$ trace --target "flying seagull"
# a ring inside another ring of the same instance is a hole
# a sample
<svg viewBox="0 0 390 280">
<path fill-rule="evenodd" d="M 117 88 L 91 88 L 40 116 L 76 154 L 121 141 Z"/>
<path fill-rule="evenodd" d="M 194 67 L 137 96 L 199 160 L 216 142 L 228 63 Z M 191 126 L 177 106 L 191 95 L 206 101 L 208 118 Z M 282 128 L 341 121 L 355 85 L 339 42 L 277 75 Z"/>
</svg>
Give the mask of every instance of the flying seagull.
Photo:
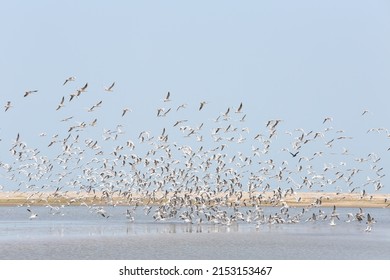
<svg viewBox="0 0 390 280">
<path fill-rule="evenodd" d="M 62 97 L 62 99 L 56 110 L 57 110 L 61 109 L 64 105 L 64 97 Z"/>
<path fill-rule="evenodd" d="M 330 219 L 331 220 L 330 223 L 331 226 L 335 226 L 336 225 L 335 220 L 335 218 L 339 219 L 339 215 L 336 211 L 336 207 L 334 204 L 333 209 L 333 210 L 331 214 Z"/>
<path fill-rule="evenodd" d="M 128 108 L 124 108 L 122 114 L 122 118 L 127 112 L 132 111 Z"/>
<path fill-rule="evenodd" d="M 242 108 L 243 106 L 242 102 L 241 102 L 238 108 L 235 112 L 236 113 L 241 113 Z"/>
<path fill-rule="evenodd" d="M 26 210 L 31 213 L 30 218 L 29 216 L 30 221 L 32 219 L 34 219 L 38 217 L 38 214 L 34 213 L 29 209 Z"/>
<path fill-rule="evenodd" d="M 6 112 L 12 107 L 14 106 L 11 105 L 11 101 L 7 101 L 6 105 L 4 106 L 5 108 L 5 112 Z"/>
<path fill-rule="evenodd" d="M 85 92 L 88 86 L 88 81 L 82 88 L 81 87 L 79 91 L 81 92 Z"/>
<path fill-rule="evenodd" d="M 208 103 L 206 101 L 202 101 L 200 104 L 199 111 L 203 109 L 202 108 Z"/>
<path fill-rule="evenodd" d="M 107 87 L 106 86 L 104 90 L 108 92 L 112 92 L 114 90 L 112 90 L 115 85 L 115 82 L 114 82 L 110 85 L 112 86 Z"/>
<path fill-rule="evenodd" d="M 24 97 L 28 97 L 26 96 L 33 94 L 31 93 L 35 93 L 39 91 L 37 90 L 29 90 L 31 91 L 26 91 L 24 95 Z"/>
<path fill-rule="evenodd" d="M 323 120 L 323 124 L 324 123 L 328 121 L 330 122 L 334 120 L 333 119 L 332 117 L 327 117 Z"/>
<path fill-rule="evenodd" d="M 75 81 L 76 79 L 76 77 L 72 76 L 68 78 L 67 78 L 63 84 L 64 85 L 68 82 Z"/>
<path fill-rule="evenodd" d="M 298 150 L 296 153 L 288 152 L 293 156 L 291 157 L 296 157 L 299 152 Z"/>
<path fill-rule="evenodd" d="M 171 101 L 170 97 L 170 93 L 169 90 L 164 100 L 164 102 L 168 102 Z"/>
<path fill-rule="evenodd" d="M 177 111 L 182 108 L 184 108 L 182 109 L 186 108 L 187 104 L 185 103 L 180 105 L 179 105 L 176 110 Z"/>
<path fill-rule="evenodd" d="M 365 230 L 367 232 L 371 232 L 372 228 L 372 226 L 375 222 L 375 220 L 368 212 L 367 217 L 367 223 L 366 221 L 367 226 Z"/>
</svg>

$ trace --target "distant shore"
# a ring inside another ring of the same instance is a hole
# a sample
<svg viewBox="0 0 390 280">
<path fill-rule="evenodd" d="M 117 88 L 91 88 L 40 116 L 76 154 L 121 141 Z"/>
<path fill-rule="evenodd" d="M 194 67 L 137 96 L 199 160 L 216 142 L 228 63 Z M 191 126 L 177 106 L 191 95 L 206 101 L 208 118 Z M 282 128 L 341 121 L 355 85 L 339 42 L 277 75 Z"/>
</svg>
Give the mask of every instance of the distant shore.
<svg viewBox="0 0 390 280">
<path fill-rule="evenodd" d="M 231 206 L 235 205 L 244 206 L 252 206 L 257 205 L 266 207 L 287 205 L 289 207 L 309 207 L 313 206 L 330 207 L 336 206 L 341 207 L 384 208 L 390 208 L 390 194 L 377 194 L 367 195 L 363 197 L 357 193 L 336 193 L 314 192 L 302 192 L 292 195 L 290 194 L 276 201 L 272 200 L 273 192 L 263 193 L 258 192 L 250 194 L 244 191 L 241 198 L 237 198 L 235 194 L 229 197 L 225 202 L 221 202 L 227 193 L 221 193 L 209 196 L 208 195 L 206 200 L 208 205 L 212 205 Z M 99 205 L 162 205 L 175 195 L 179 198 L 183 198 L 185 196 L 195 204 L 196 203 L 195 196 L 189 193 L 172 193 L 156 192 L 153 196 L 134 193 L 123 195 L 116 194 L 109 196 L 99 193 L 70 192 L 56 193 L 43 192 L 39 193 L 17 192 L 0 192 L 0 206 L 42 205 Z"/>
</svg>

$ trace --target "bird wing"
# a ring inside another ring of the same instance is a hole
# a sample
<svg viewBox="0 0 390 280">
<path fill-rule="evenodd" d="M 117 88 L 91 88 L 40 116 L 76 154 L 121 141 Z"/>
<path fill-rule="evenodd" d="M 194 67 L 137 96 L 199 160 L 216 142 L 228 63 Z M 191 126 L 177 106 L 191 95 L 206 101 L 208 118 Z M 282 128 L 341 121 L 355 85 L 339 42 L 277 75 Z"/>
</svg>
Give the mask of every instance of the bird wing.
<svg viewBox="0 0 390 280">
<path fill-rule="evenodd" d="M 241 102 L 239 107 L 237 111 L 239 112 L 239 110 L 240 112 L 243 106 L 242 102 Z"/>
</svg>

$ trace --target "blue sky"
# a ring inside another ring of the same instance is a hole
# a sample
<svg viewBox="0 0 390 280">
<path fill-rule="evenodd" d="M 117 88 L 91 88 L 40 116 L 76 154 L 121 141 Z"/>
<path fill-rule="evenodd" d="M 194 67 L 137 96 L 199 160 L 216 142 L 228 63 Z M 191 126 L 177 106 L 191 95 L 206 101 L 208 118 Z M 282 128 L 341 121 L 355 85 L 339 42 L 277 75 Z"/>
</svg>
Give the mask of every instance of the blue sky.
<svg viewBox="0 0 390 280">
<path fill-rule="evenodd" d="M 37 147 L 51 158 L 59 152 L 47 147 L 52 135 L 59 134 L 65 138 L 69 126 L 98 119 L 98 125 L 85 132 L 84 138 L 100 139 L 103 131 L 123 124 L 126 139 L 136 140 L 140 131 L 149 130 L 154 136 L 166 127 L 172 135 L 171 141 L 181 144 L 187 141 L 171 126 L 176 120 L 187 119 L 189 126 L 205 125 L 205 136 L 217 126 L 213 120 L 230 107 L 232 112 L 243 102 L 243 114 L 234 116 L 234 126 L 249 128 L 250 134 L 239 133 L 251 140 L 257 132 L 267 133 L 266 124 L 269 119 L 283 119 L 278 128 L 278 145 L 270 156 L 283 160 L 292 160 L 280 149 L 289 147 L 295 134 L 290 137 L 284 131 L 294 132 L 296 128 L 321 131 L 328 125 L 354 138 L 331 151 L 338 154 L 343 147 L 349 148 L 357 157 L 365 157 L 373 151 L 381 158 L 381 165 L 390 166 L 388 159 L 390 140 L 386 133 L 365 133 L 371 128 L 388 128 L 389 113 L 390 39 L 390 4 L 386 1 L 198 1 L 65 1 L 2 1 L 0 16 L 1 42 L 0 46 L 2 87 L 0 101 L 2 107 L 10 100 L 14 106 L 8 111 L 0 110 L 0 162 L 13 162 L 8 151 L 18 133 L 30 147 Z M 69 95 L 88 82 L 88 91 L 75 101 L 68 103 Z M 173 108 L 166 118 L 156 118 L 157 108 Z M 103 106 L 91 114 L 85 110 L 101 100 Z M 105 92 L 103 88 L 116 81 L 113 93 Z M 63 109 L 55 110 L 64 95 L 66 101 Z M 233 154 L 243 147 L 231 143 L 230 147 Z M 26 90 L 39 90 L 30 96 L 22 97 Z M 76 81 L 61 85 L 70 76 L 76 76 Z M 197 110 L 201 101 L 207 101 L 204 111 Z M 204 145 L 210 149 L 216 144 L 205 139 Z M 169 90 L 172 102 L 162 102 Z M 177 106 L 188 103 L 186 110 L 176 111 Z M 120 117 L 124 108 L 133 110 L 124 117 Z M 333 117 L 333 122 L 323 124 L 324 117 Z M 69 116 L 75 117 L 66 124 L 60 120 Z M 248 141 L 244 144 L 245 149 L 250 149 L 254 142 Z M 244 114 L 248 115 L 244 123 L 238 121 Z M 0 178 L 4 186 L 8 184 L 4 178 Z M 322 144 L 311 149 L 323 149 Z M 370 111 L 361 117 L 364 110 Z M 46 132 L 45 138 L 38 135 Z"/>
</svg>

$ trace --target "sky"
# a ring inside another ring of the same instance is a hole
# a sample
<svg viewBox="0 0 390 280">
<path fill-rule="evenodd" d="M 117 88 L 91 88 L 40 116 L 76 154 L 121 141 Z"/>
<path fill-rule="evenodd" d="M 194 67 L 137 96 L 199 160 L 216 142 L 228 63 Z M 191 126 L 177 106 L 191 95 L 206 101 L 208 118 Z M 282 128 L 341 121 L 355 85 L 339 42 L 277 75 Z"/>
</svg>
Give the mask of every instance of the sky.
<svg viewBox="0 0 390 280">
<path fill-rule="evenodd" d="M 21 164 L 9 153 L 17 136 L 32 149 L 38 148 L 42 154 L 53 160 L 62 149 L 48 147 L 53 135 L 59 134 L 59 138 L 68 136 L 68 127 L 97 120 L 97 125 L 80 132 L 83 141 L 90 139 L 102 141 L 101 135 L 108 130 L 117 130 L 117 124 L 124 131 L 121 144 L 129 140 L 137 143 L 140 132 L 145 131 L 158 136 L 165 127 L 170 134 L 170 142 L 180 145 L 187 144 L 197 148 L 202 144 L 209 150 L 217 145 L 210 135 L 217 127 L 227 128 L 228 122 L 216 124 L 215 120 L 230 108 L 231 122 L 239 131 L 226 137 L 246 138 L 245 144 L 227 143 L 231 155 L 241 151 L 250 151 L 256 143 L 253 139 L 257 133 L 268 134 L 268 120 L 280 120 L 273 150 L 265 157 L 275 158 L 278 162 L 295 160 L 284 149 L 293 150 L 291 143 L 303 131 L 323 132 L 327 127 L 332 129 L 322 142 L 299 153 L 310 156 L 324 147 L 324 143 L 338 136 L 353 137 L 326 152 L 329 157 L 333 153 L 340 154 L 345 147 L 354 155 L 349 158 L 351 168 L 355 168 L 357 158 L 366 158 L 374 152 L 379 166 L 384 166 L 383 175 L 388 171 L 390 139 L 386 130 L 389 126 L 390 26 L 390 4 L 386 1 L 111 1 L 33 1 L 1 1 L 0 20 L 1 39 L 0 50 L 1 55 L 0 72 L 2 84 L 0 95 L 0 162 L 19 168 Z M 173 124 L 178 120 L 188 120 L 183 124 L 194 128 L 203 124 L 204 141 L 200 144 L 187 138 Z M 9 182 L 4 167 L 0 174 L 0 184 L 5 190 L 16 188 L 16 184 Z M 87 92 L 69 103 L 69 96 L 88 82 Z M 342 162 L 343 159 L 324 159 L 315 164 L 321 169 L 326 162 Z M 157 117 L 157 110 L 172 108 L 166 117 Z M 108 153 L 119 144 L 110 142 L 103 147 Z M 93 112 L 86 111 L 99 101 L 103 104 Z M 383 191 L 388 192 L 388 178 L 383 177 Z M 77 80 L 63 84 L 69 76 L 74 76 Z M 11 101 L 12 107 L 4 113 L 6 102 Z M 28 90 L 39 90 L 26 97 L 22 97 Z M 56 110 L 63 96 L 65 106 Z M 242 114 L 234 113 L 242 102 Z M 365 167 L 368 171 L 376 162 L 369 162 Z M 104 91 L 114 82 L 113 92 Z M 163 102 L 169 91 L 171 102 Z M 204 109 L 198 110 L 202 101 L 206 102 Z M 130 109 L 125 116 L 121 116 L 124 108 Z M 61 120 L 70 116 L 74 117 L 66 123 Z M 187 104 L 186 108 L 176 110 L 181 104 Z M 372 173 L 362 175 L 362 181 Z M 326 117 L 331 117 L 331 121 L 323 122 Z M 386 128 L 369 132 L 373 128 Z M 245 122 L 238 121 L 245 115 Z"/>
</svg>

